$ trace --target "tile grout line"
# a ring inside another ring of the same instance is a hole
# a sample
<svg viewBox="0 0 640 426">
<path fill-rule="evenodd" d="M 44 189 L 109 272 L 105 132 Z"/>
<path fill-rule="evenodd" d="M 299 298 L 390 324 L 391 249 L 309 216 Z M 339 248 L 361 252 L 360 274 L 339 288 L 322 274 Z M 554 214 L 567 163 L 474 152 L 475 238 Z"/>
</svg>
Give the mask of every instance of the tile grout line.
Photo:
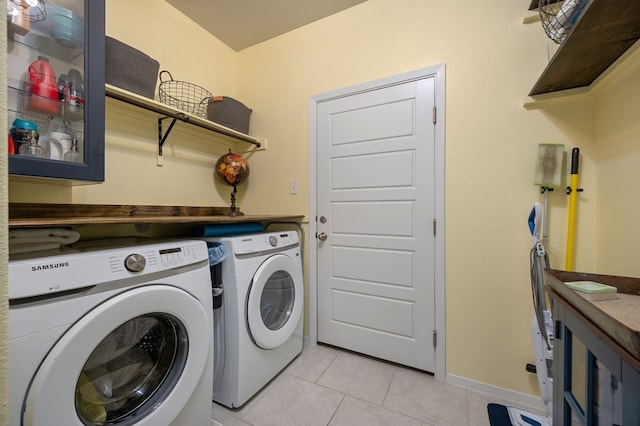
<svg viewBox="0 0 640 426">
<path fill-rule="evenodd" d="M 398 370 L 396 369 L 398 368 L 394 368 L 392 376 L 387 386 L 383 400 L 381 406 L 382 407 L 384 408 L 384 403 L 386 402 L 391 386 L 392 383 L 395 377 Z"/>
<path fill-rule="evenodd" d="M 337 406 L 327 424 L 326 424 L 327 426 L 331 424 L 332 421 L 335 417 L 337 413 L 344 401 L 347 396 L 346 394 L 341 394 L 343 395 L 340 402 Z M 320 386 L 322 385 L 317 385 Z"/>
<path fill-rule="evenodd" d="M 385 403 L 387 399 L 391 385 L 397 373 L 403 367 L 394 367 L 393 374 L 389 383 L 387 387 L 387 391 L 385 392 L 385 396 L 383 399 L 382 403 L 379 407 L 407 418 L 413 419 L 417 421 L 422 425 L 425 424 L 429 425 L 429 423 L 424 422 L 422 419 L 414 417 L 408 414 L 389 408 L 385 407 Z M 373 404 L 376 405 L 378 404 Z"/>
<path fill-rule="evenodd" d="M 330 367 L 336 360 L 339 356 L 340 354 L 339 352 L 335 354 L 332 359 L 327 365 L 322 372 L 318 377 L 313 383 L 316 384 L 318 384 L 318 382 L 327 371 Z"/>
</svg>

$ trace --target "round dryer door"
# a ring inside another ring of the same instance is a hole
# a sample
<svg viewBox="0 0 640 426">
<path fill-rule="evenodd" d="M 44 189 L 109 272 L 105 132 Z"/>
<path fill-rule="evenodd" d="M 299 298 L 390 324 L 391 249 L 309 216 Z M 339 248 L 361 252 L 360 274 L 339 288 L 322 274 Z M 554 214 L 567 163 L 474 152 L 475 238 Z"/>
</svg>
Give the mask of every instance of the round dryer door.
<svg viewBox="0 0 640 426">
<path fill-rule="evenodd" d="M 210 354 L 211 336 L 209 317 L 201 303 L 187 292 L 168 285 L 149 285 L 121 293 L 93 309 L 70 328 L 51 350 L 36 373 L 27 394 L 23 425 L 152 425 L 165 424 L 178 415 L 197 386 Z"/>
<path fill-rule="evenodd" d="M 276 254 L 266 259 L 260 266 L 254 274 L 247 299 L 247 313 L 248 327 L 253 341 L 260 347 L 264 349 L 273 349 L 285 343 L 293 334 L 300 320 L 303 309 L 303 281 L 300 261 L 283 254 Z"/>
</svg>

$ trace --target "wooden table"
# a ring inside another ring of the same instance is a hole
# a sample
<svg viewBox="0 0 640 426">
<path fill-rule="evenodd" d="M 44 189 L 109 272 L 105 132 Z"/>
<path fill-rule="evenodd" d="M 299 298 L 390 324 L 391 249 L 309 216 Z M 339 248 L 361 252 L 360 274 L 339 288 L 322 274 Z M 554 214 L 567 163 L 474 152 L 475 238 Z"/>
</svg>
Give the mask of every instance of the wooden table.
<svg viewBox="0 0 640 426">
<path fill-rule="evenodd" d="M 550 296 L 553 306 L 552 313 L 554 325 L 553 368 L 553 425 L 592 424 L 599 419 L 599 424 L 612 424 L 607 415 L 609 407 L 613 406 L 614 420 L 619 424 L 640 425 L 640 279 L 636 278 L 551 270 L 545 270 L 545 287 Z M 582 295 L 566 286 L 565 282 L 587 280 L 614 286 L 618 289 L 618 298 L 611 300 L 591 302 Z M 619 386 L 615 396 L 608 402 L 611 386 Z M 607 380 L 608 386 L 603 385 L 603 378 Z"/>
</svg>

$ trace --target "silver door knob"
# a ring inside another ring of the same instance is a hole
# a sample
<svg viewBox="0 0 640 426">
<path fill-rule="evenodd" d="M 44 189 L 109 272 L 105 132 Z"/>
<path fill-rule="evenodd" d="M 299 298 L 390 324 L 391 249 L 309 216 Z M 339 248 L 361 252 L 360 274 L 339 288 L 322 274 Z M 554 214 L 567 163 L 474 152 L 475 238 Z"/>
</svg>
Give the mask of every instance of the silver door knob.
<svg viewBox="0 0 640 426">
<path fill-rule="evenodd" d="M 320 215 L 319 221 L 324 224 L 325 223 L 327 222 L 327 218 L 323 215 L 321 217 Z"/>
<path fill-rule="evenodd" d="M 317 235 L 317 238 L 321 241 L 325 241 L 327 238 L 327 234 L 323 232 Z"/>
</svg>

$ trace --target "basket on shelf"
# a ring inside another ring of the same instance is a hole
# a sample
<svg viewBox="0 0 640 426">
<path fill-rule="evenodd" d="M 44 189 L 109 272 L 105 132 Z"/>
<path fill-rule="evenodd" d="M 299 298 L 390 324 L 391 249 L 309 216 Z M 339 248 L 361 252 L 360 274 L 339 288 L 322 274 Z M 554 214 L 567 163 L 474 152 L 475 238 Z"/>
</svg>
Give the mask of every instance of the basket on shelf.
<svg viewBox="0 0 640 426">
<path fill-rule="evenodd" d="M 539 0 L 539 13 L 543 28 L 548 37 L 558 44 L 562 44 L 575 24 L 589 0 L 567 0 L 563 1 L 553 0 Z"/>
<path fill-rule="evenodd" d="M 213 95 L 205 89 L 195 84 L 183 81 L 174 80 L 169 71 L 162 70 L 159 75 L 161 82 L 159 86 L 159 101 L 183 111 L 205 118 L 207 115 L 206 110 L 209 100 Z M 169 79 L 165 80 L 166 76 L 162 76 L 166 73 Z"/>
<path fill-rule="evenodd" d="M 222 96 L 214 96 L 209 101 L 207 108 L 207 118 L 211 121 L 222 125 L 245 134 L 249 133 L 251 109 L 246 106 L 242 103 L 230 97 Z"/>
<path fill-rule="evenodd" d="M 148 98 L 153 99 L 158 78 L 159 62 L 141 51 L 112 37 L 105 36 L 105 82 L 137 94 Z"/>
</svg>

